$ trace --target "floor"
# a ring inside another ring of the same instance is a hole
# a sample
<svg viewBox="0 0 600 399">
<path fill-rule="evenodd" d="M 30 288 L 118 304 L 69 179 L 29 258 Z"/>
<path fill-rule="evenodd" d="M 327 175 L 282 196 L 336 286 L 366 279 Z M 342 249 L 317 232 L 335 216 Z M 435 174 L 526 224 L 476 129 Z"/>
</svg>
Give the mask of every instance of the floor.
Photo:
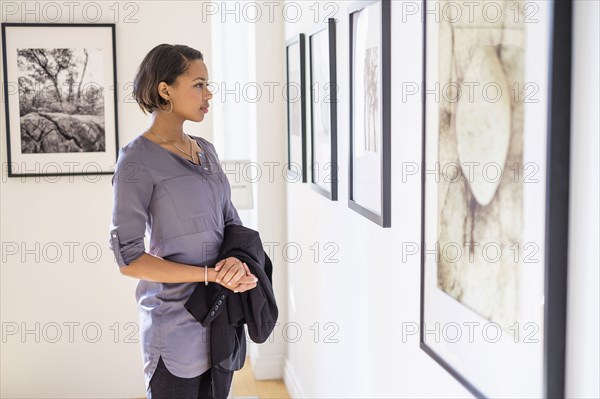
<svg viewBox="0 0 600 399">
<path fill-rule="evenodd" d="M 282 379 L 263 380 L 259 381 L 255 380 L 251 367 L 250 358 L 246 356 L 246 360 L 242 369 L 235 372 L 230 393 L 229 399 L 290 399 L 289 395 Z"/>
<path fill-rule="evenodd" d="M 249 357 L 247 357 L 243 368 L 240 370 L 234 373 L 234 375 L 230 397 L 232 399 L 289 399 L 290 397 L 282 379 L 264 380 L 259 381 L 255 379 L 252 371 Z"/>
</svg>

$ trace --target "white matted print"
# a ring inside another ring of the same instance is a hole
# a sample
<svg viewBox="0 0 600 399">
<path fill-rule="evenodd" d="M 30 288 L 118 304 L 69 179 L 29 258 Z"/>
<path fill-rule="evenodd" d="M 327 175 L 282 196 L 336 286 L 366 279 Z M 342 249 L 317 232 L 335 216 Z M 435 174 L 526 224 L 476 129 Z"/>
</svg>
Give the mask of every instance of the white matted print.
<svg viewBox="0 0 600 399">
<path fill-rule="evenodd" d="M 424 171 L 436 171 L 435 175 L 424 173 L 423 222 L 421 347 L 477 396 L 502 397 L 542 397 L 553 391 L 546 374 L 561 362 L 548 359 L 547 342 L 558 342 L 561 327 L 547 331 L 548 317 L 561 312 L 564 302 L 549 307 L 546 290 L 548 279 L 567 267 L 549 268 L 547 233 L 556 221 L 547 215 L 547 208 L 555 196 L 547 197 L 550 182 L 545 173 L 553 167 L 548 155 L 553 126 L 548 125 L 551 95 L 557 82 L 550 72 L 564 59 L 555 58 L 551 35 L 558 24 L 553 14 L 554 2 L 535 2 L 537 23 L 527 23 L 527 2 L 502 3 L 501 17 L 492 21 L 486 18 L 434 19 L 430 14 L 426 20 L 425 69 L 426 92 L 437 94 L 425 96 Z M 449 2 L 426 2 L 428 10 L 443 9 Z M 452 2 L 452 6 L 467 11 L 468 2 Z M 553 294 L 560 297 L 565 293 L 559 289 Z"/>
<path fill-rule="evenodd" d="M 84 174 L 111 174 L 118 151 L 115 74 L 114 24 L 16 24 L 2 23 L 6 103 L 9 176 Z"/>
<path fill-rule="evenodd" d="M 351 88 L 350 115 L 350 176 L 349 207 L 383 227 L 391 227 L 390 148 L 391 143 L 390 132 L 390 6 L 390 2 L 382 0 L 356 4 L 350 8 L 350 84 Z"/>
<path fill-rule="evenodd" d="M 306 107 L 304 99 L 305 87 L 305 34 L 299 34 L 298 37 L 288 40 L 286 44 L 286 52 L 287 82 L 286 86 L 288 122 L 287 139 L 288 137 L 288 156 L 287 173 L 292 181 L 297 181 L 306 182 L 307 178 L 306 163 Z"/>
<path fill-rule="evenodd" d="M 326 26 L 309 35 L 311 110 L 311 188 L 333 201 L 337 201 L 338 181 L 337 140 L 337 106 L 336 49 L 336 24 L 335 19 L 330 18 Z"/>
</svg>

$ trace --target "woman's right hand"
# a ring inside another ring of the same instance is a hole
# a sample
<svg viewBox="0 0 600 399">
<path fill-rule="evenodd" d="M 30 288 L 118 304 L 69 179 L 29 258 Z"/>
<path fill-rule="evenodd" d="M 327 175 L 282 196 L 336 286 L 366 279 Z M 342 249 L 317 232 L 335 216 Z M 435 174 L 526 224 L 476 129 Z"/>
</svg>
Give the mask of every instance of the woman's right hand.
<svg viewBox="0 0 600 399">
<path fill-rule="evenodd" d="M 231 290 L 235 293 L 245 292 L 256 287 L 258 279 L 252 274 L 247 265 L 243 263 L 244 268 L 246 272 L 246 274 L 240 278 L 235 282 L 231 285 L 227 284 L 222 281 L 219 282 L 219 284 Z"/>
</svg>

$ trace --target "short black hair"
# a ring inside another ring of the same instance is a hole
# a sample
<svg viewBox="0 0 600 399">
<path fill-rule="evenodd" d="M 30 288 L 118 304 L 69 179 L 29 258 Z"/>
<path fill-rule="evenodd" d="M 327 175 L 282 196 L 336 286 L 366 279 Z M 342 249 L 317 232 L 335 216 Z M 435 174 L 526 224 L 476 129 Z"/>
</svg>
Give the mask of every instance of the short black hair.
<svg viewBox="0 0 600 399">
<path fill-rule="evenodd" d="M 185 45 L 180 45 L 160 44 L 152 49 L 145 57 L 139 67 L 134 80 L 133 91 L 133 96 L 144 113 L 151 113 L 158 108 L 165 106 L 168 102 L 163 99 L 159 94 L 157 88 L 159 83 L 162 81 L 169 85 L 173 84 L 178 76 L 186 72 L 191 62 L 197 60 L 204 60 L 201 52 Z"/>
</svg>

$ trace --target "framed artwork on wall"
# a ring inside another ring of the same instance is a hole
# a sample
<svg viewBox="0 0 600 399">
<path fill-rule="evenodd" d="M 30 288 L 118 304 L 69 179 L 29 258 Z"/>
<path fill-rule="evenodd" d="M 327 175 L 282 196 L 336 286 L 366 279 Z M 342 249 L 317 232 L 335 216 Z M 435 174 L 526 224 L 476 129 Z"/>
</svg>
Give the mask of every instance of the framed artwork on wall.
<svg viewBox="0 0 600 399">
<path fill-rule="evenodd" d="M 8 165 L 8 177 L 113 174 L 118 152 L 116 53 L 115 46 L 115 24 L 50 24 L 2 23 L 2 41 Z"/>
<path fill-rule="evenodd" d="M 338 89 L 336 74 L 336 20 L 330 17 L 325 28 L 321 27 L 309 36 L 310 83 L 311 103 L 311 188 L 333 201 L 337 201 L 338 195 L 337 127 L 337 93 Z"/>
<path fill-rule="evenodd" d="M 306 142 L 306 105 L 304 100 L 305 87 L 305 34 L 299 34 L 298 36 L 286 42 L 286 71 L 287 77 L 286 94 L 288 122 L 287 136 L 288 140 L 288 153 L 287 174 L 291 181 L 299 181 L 306 182 L 307 178 L 306 161 L 307 157 Z"/>
<path fill-rule="evenodd" d="M 424 29 L 424 77 L 423 140 L 420 346 L 477 397 L 564 397 L 565 330 L 568 223 L 571 47 L 571 3 L 558 1 L 495 3 L 500 12 L 493 18 L 469 18 L 467 2 L 425 1 L 422 6 L 428 11 Z M 462 18 L 434 18 L 435 13 L 450 4 L 464 14 Z"/>
<path fill-rule="evenodd" d="M 363 216 L 383 227 L 391 227 L 391 51 L 390 37 L 391 29 L 391 5 L 389 0 L 379 0 L 352 4 L 349 8 L 350 66 L 350 113 L 349 196 L 348 203 L 349 207 Z"/>
</svg>

